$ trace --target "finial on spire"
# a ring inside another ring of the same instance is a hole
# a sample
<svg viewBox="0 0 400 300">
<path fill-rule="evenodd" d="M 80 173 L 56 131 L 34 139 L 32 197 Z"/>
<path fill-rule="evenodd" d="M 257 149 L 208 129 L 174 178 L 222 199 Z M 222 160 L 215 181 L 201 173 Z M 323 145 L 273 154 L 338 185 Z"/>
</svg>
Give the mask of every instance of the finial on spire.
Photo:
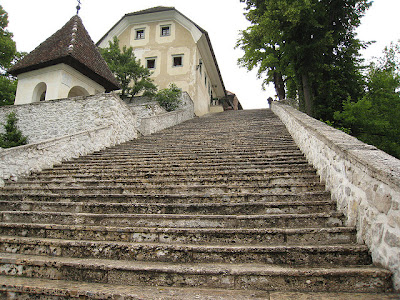
<svg viewBox="0 0 400 300">
<path fill-rule="evenodd" d="M 81 8 L 81 1 L 80 0 L 76 0 L 78 1 L 78 4 L 76 8 L 77 10 L 77 15 L 78 15 Z"/>
</svg>

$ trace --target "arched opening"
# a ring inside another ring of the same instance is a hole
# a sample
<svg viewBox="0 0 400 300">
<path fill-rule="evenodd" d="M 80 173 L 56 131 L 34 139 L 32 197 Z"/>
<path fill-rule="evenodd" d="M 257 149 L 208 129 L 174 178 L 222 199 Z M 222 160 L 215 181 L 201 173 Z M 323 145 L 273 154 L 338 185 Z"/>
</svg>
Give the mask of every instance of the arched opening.
<svg viewBox="0 0 400 300">
<path fill-rule="evenodd" d="M 88 96 L 89 94 L 89 92 L 85 89 L 84 88 L 79 86 L 72 87 L 68 94 L 68 98 L 80 96 Z"/>
<path fill-rule="evenodd" d="M 45 101 L 46 99 L 47 85 L 43 82 L 41 82 L 35 87 L 32 98 L 32 102 L 36 102 Z"/>
</svg>

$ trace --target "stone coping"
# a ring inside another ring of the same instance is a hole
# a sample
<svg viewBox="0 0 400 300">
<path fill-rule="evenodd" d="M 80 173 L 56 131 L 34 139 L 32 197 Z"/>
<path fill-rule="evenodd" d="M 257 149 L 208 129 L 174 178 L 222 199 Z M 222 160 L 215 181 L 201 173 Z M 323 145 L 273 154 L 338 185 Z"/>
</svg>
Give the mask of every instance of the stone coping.
<svg viewBox="0 0 400 300">
<path fill-rule="evenodd" d="M 356 138 L 332 127 L 305 114 L 287 105 L 283 105 L 278 102 L 273 102 L 272 107 L 273 112 L 278 108 L 284 110 L 292 116 L 299 123 L 310 132 L 312 132 L 315 136 L 339 155 L 344 156 L 356 164 L 371 176 L 376 178 L 384 182 L 393 184 L 393 188 L 400 190 L 400 160 L 380 150 L 374 146 L 364 143 Z"/>
</svg>

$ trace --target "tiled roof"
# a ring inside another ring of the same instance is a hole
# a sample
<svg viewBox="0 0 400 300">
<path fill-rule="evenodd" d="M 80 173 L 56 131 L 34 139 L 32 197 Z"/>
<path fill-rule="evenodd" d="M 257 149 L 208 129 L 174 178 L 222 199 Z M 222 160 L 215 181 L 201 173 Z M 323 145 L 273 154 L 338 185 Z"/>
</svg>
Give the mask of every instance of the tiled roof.
<svg viewBox="0 0 400 300">
<path fill-rule="evenodd" d="M 101 85 L 108 91 L 114 90 L 119 88 L 119 84 L 105 62 L 89 35 L 84 26 L 80 17 L 75 15 L 60 29 L 35 49 L 9 70 L 10 74 L 15 75 L 62 63 L 69 65 Z"/>
</svg>

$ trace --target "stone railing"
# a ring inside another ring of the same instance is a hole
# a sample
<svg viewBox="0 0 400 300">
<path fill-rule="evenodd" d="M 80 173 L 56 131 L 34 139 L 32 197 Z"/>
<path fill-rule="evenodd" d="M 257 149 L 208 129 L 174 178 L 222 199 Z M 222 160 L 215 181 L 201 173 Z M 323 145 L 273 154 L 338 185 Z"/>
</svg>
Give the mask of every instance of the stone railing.
<svg viewBox="0 0 400 300">
<path fill-rule="evenodd" d="M 75 134 L 26 145 L 8 149 L 0 149 L 0 186 L 4 185 L 4 179 L 17 180 L 19 176 L 27 175 L 35 171 L 39 171 L 45 168 L 49 168 L 56 164 L 66 160 L 88 154 L 102 149 L 115 143 L 115 132 L 112 125 L 105 126 Z"/>
<path fill-rule="evenodd" d="M 366 244 L 370 249 L 374 263 L 389 269 L 393 272 L 394 285 L 396 289 L 400 290 L 400 160 L 393 157 L 344 133 L 306 115 L 289 106 L 274 101 L 270 109 L 281 119 L 294 139 L 309 161 L 317 169 L 322 181 L 326 184 L 327 189 L 331 192 L 332 198 L 337 201 L 338 210 L 342 211 L 345 215 L 349 226 L 356 226 L 358 242 Z"/>
</svg>

